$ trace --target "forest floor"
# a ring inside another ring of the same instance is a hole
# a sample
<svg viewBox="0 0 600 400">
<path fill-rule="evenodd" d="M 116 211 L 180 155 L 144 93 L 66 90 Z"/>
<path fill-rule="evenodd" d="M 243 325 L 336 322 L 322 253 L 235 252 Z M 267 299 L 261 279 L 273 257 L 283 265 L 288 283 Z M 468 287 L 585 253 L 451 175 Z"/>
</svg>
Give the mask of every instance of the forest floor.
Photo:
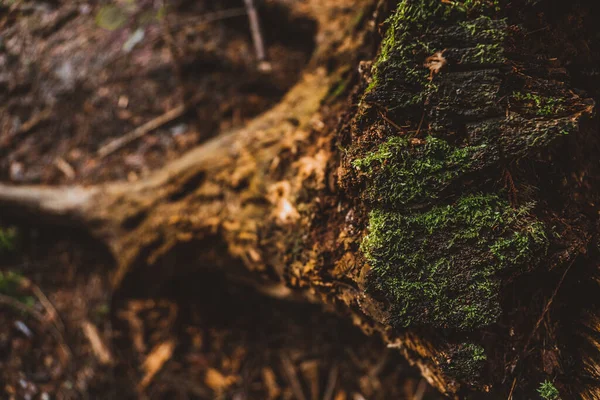
<svg viewBox="0 0 600 400">
<path fill-rule="evenodd" d="M 370 399 L 439 399 L 417 372 L 379 340 L 365 336 L 357 328 L 315 306 L 263 298 L 250 289 L 233 285 L 217 274 L 199 273 L 182 281 L 160 283 L 160 290 L 147 293 L 142 286 L 133 293 L 111 293 L 108 277 L 112 260 L 95 242 L 76 231 L 34 226 L 0 230 L 0 397 L 14 399 L 147 398 L 351 400 Z M 171 1 L 166 9 L 159 0 L 117 0 L 99 5 L 91 1 L 8 0 L 0 2 L 0 180 L 14 184 L 92 184 L 115 180 L 136 181 L 205 140 L 244 122 L 276 103 L 297 80 L 314 47 L 315 23 L 300 13 L 292 14 L 285 6 L 302 0 L 265 1 L 260 10 L 268 64 L 257 62 L 243 1 Z M 108 153 L 107 146 L 128 135 L 136 138 Z"/>
</svg>

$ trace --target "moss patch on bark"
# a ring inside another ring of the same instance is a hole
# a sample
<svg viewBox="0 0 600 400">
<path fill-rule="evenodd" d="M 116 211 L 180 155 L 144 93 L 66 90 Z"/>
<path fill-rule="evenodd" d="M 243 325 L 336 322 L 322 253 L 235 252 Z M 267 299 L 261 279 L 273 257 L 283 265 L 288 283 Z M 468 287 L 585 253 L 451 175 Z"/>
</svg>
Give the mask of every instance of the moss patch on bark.
<svg viewBox="0 0 600 400">
<path fill-rule="evenodd" d="M 368 290 L 377 293 L 382 293 L 391 304 L 391 323 L 397 327 L 422 326 L 470 330 L 493 324 L 500 314 L 499 291 L 502 277 L 521 272 L 538 262 L 545 254 L 548 244 L 544 225 L 530 215 L 530 206 L 522 206 L 516 209 L 495 195 L 481 194 L 472 194 L 461 197 L 452 204 L 434 207 L 426 211 L 409 213 L 376 209 L 371 212 L 369 218 L 369 233 L 364 239 L 363 250 L 372 267 Z"/>
<path fill-rule="evenodd" d="M 367 291 L 386 300 L 390 308 L 390 324 L 398 328 L 422 326 L 460 331 L 471 331 L 496 323 L 501 313 L 500 294 L 502 283 L 538 266 L 548 250 L 547 228 L 534 212 L 535 199 L 518 205 L 508 193 L 489 182 L 490 173 L 499 182 L 508 164 L 532 158 L 542 150 L 554 146 L 566 135 L 578 129 L 575 107 L 582 105 L 562 88 L 543 81 L 531 91 L 517 89 L 504 62 L 508 23 L 499 13 L 500 1 L 474 1 L 402 0 L 387 23 L 388 29 L 373 68 L 372 79 L 364 93 L 357 118 L 354 144 L 347 152 L 355 179 L 363 185 L 362 197 L 371 211 L 368 220 L 368 233 L 363 242 L 362 249 L 371 267 L 366 283 Z M 396 125 L 395 131 L 383 130 L 377 113 L 362 111 L 384 106 L 388 117 L 398 121 L 408 121 L 405 129 Z M 438 52 L 447 64 L 434 76 L 424 65 L 426 58 Z"/>
</svg>

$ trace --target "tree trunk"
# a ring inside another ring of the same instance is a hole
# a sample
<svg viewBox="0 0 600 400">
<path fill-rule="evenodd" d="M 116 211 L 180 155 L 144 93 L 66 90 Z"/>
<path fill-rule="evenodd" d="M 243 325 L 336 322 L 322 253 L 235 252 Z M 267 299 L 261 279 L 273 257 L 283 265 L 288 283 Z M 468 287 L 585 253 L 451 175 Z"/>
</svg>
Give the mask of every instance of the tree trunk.
<svg viewBox="0 0 600 400">
<path fill-rule="evenodd" d="M 301 78 L 278 105 L 240 129 L 220 135 L 138 183 L 111 183 L 94 187 L 0 187 L 0 202 L 9 215 L 26 218 L 45 217 L 52 223 L 80 225 L 108 246 L 115 260 L 113 287 L 150 286 L 200 268 L 221 268 L 234 279 L 250 282 L 268 295 L 316 302 L 352 319 L 368 333 L 377 333 L 419 367 L 430 383 L 451 396 L 469 391 L 492 392 L 502 399 L 535 390 L 544 379 L 555 380 L 565 396 L 597 397 L 592 381 L 596 372 L 597 349 L 583 360 L 564 329 L 565 321 L 575 321 L 567 298 L 579 290 L 593 290 L 591 283 L 577 286 L 583 276 L 596 276 L 598 176 L 596 120 L 592 118 L 597 89 L 593 81 L 583 82 L 583 72 L 593 69 L 597 56 L 589 20 L 593 12 L 582 3 L 559 6 L 556 1 L 465 1 L 405 0 L 392 4 L 363 1 L 352 5 L 355 12 L 342 12 L 344 5 L 324 7 L 316 0 L 299 4 L 319 23 L 316 52 Z M 389 15 L 380 48 L 373 62 L 359 62 L 374 24 L 383 14 Z M 591 349 L 597 348 L 595 318 L 580 326 Z M 339 95 L 353 84 L 350 101 Z M 349 65 L 360 72 L 348 76 Z"/>
</svg>

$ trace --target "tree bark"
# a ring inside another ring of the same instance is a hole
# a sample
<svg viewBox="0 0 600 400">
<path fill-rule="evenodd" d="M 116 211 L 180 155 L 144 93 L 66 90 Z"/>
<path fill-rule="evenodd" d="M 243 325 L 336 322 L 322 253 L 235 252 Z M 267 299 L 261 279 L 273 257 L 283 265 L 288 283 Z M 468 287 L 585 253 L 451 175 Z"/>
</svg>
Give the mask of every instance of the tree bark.
<svg viewBox="0 0 600 400">
<path fill-rule="evenodd" d="M 344 4 L 311 0 L 298 7 L 319 22 L 316 52 L 300 80 L 278 105 L 241 128 L 216 137 L 138 183 L 111 183 L 94 187 L 14 187 L 0 184 L 0 205 L 18 218 L 45 217 L 51 223 L 79 225 L 106 244 L 114 257 L 113 285 L 117 290 L 138 284 L 152 285 L 199 268 L 221 268 L 235 279 L 250 281 L 268 295 L 316 302 L 355 321 L 366 333 L 377 333 L 419 367 L 430 383 L 449 396 L 475 390 L 504 396 L 516 389 L 532 390 L 547 370 L 524 356 L 540 346 L 540 327 L 566 276 L 593 270 L 593 244 L 597 238 L 598 164 L 589 150 L 597 147 L 593 94 L 582 93 L 570 81 L 567 56 L 552 57 L 554 35 L 530 35 L 536 25 L 568 30 L 545 13 L 554 2 L 458 2 L 431 0 L 404 0 L 393 4 L 355 1 L 352 12 L 344 12 Z M 379 52 L 372 63 L 358 63 L 376 23 L 383 14 L 391 14 Z M 566 378 L 561 390 L 595 399 L 593 389 L 572 386 Z M 555 375 L 569 366 L 566 346 L 552 370 Z M 536 281 L 543 290 L 543 307 L 531 299 Z M 349 84 L 354 85 L 350 100 L 335 94 Z M 349 66 L 361 72 L 348 74 Z"/>
</svg>

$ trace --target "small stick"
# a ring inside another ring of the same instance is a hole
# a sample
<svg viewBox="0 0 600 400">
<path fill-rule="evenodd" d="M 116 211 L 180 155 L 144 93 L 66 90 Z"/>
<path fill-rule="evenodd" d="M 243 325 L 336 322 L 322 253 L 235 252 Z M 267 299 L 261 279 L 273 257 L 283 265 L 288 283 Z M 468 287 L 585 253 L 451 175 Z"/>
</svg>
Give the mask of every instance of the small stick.
<svg viewBox="0 0 600 400">
<path fill-rule="evenodd" d="M 102 146 L 97 152 L 98 155 L 101 159 L 114 152 L 126 145 L 140 138 L 146 134 L 180 117 L 192 107 L 205 98 L 205 94 L 202 93 L 195 96 L 190 100 L 178 106 L 155 118 L 129 132 L 124 135 L 117 138 Z"/>
<path fill-rule="evenodd" d="M 175 342 L 173 339 L 169 339 L 154 347 L 144 361 L 142 367 L 145 372 L 145 374 L 138 386 L 139 391 L 141 392 L 146 389 L 156 375 L 163 367 L 166 362 L 171 359 L 175 346 Z"/>
<path fill-rule="evenodd" d="M 281 360 L 285 374 L 287 377 L 291 388 L 294 395 L 297 400 L 307 400 L 303 392 L 302 387 L 298 378 L 294 367 L 291 361 L 287 355 L 281 354 Z"/>
<path fill-rule="evenodd" d="M 62 321 L 58 312 L 52 303 L 48 298 L 37 285 L 27 278 L 23 278 L 24 285 L 35 295 L 46 311 L 51 322 L 55 323 L 58 330 L 62 332 L 65 332 L 64 322 Z"/>
<path fill-rule="evenodd" d="M 420 121 L 416 132 L 415 135 L 416 136 L 418 136 L 421 130 L 422 125 L 424 121 L 426 111 L 424 110 Z"/>
<path fill-rule="evenodd" d="M 566 276 L 578 257 L 574 257 L 573 259 L 563 273 L 549 300 L 548 301 L 545 306 L 542 313 L 536 323 L 525 345 L 522 353 L 525 353 L 527 351 L 533 337 L 536 332 L 541 324 L 545 316 L 549 310 L 563 282 Z"/>
<path fill-rule="evenodd" d="M 402 128 L 388 117 L 380 110 L 379 112 L 381 117 L 387 122 L 399 131 L 402 132 Z"/>
<path fill-rule="evenodd" d="M 0 304 L 4 304 L 24 313 L 32 316 L 40 322 L 45 324 L 46 320 L 43 314 L 30 307 L 11 297 L 6 295 L 0 294 Z"/>
<path fill-rule="evenodd" d="M 66 161 L 61 157 L 59 155 L 54 161 L 55 166 L 69 179 L 71 179 L 75 178 L 76 173 L 72 166 Z"/>
<path fill-rule="evenodd" d="M 524 355 L 527 351 L 532 340 L 535 334 L 539 328 L 543 320 L 550 308 L 553 302 L 569 271 L 577 259 L 577 257 L 574 257 L 569 264 L 563 273 L 549 300 L 547 302 L 531 333 L 530 334 L 520 355 Z M 509 394 L 508 400 L 512 400 L 512 394 L 514 390 L 516 383 L 516 376 L 513 382 L 513 386 Z M 513 366 L 513 371 L 515 370 L 517 365 L 519 362 L 519 355 L 514 359 Z"/>
<path fill-rule="evenodd" d="M 97 152 L 99 158 L 103 158 L 111 154 L 126 145 L 140 138 L 146 134 L 179 117 L 185 113 L 187 109 L 186 105 L 182 104 L 151 120 L 120 137 L 119 137 L 103 146 Z"/>
<path fill-rule="evenodd" d="M 259 62 L 265 61 L 266 56 L 265 53 L 264 42 L 262 37 L 258 15 L 257 11 L 254 4 L 254 0 L 244 0 L 249 20 L 251 33 L 256 53 L 257 58 Z"/>
<path fill-rule="evenodd" d="M 515 377 L 512 384 L 510 392 L 508 398 L 508 400 L 512 400 L 513 398 L 513 393 L 515 389 L 517 381 L 517 378 Z"/>
<path fill-rule="evenodd" d="M 201 18 L 199 22 L 195 27 L 201 27 L 206 24 L 226 19 L 240 16 L 247 15 L 247 10 L 243 7 L 238 7 L 240 8 L 235 8 L 204 14 Z"/>
<path fill-rule="evenodd" d="M 100 335 L 96 326 L 87 320 L 84 320 L 81 324 L 82 331 L 90 343 L 92 351 L 102 366 L 103 365 L 109 365 L 113 363 L 113 359 L 111 355 L 110 351 L 102 339 Z"/>
<path fill-rule="evenodd" d="M 28 120 L 22 124 L 17 133 L 20 134 L 25 134 L 34 129 L 37 125 L 51 117 L 53 111 L 51 107 L 48 107 L 33 116 Z"/>
<path fill-rule="evenodd" d="M 417 388 L 416 391 L 413 396 L 413 400 L 422 400 L 426 391 L 427 387 L 427 382 L 425 379 L 421 379 Z"/>
<path fill-rule="evenodd" d="M 339 370 L 338 366 L 334 365 L 331 369 L 328 376 L 327 384 L 326 389 L 324 393 L 323 400 L 329 400 L 333 399 L 335 387 L 336 387 Z"/>
<path fill-rule="evenodd" d="M 43 314 L 11 297 L 6 295 L 0 294 L 0 304 L 6 305 L 11 307 L 26 314 L 29 314 L 41 323 L 45 325 L 46 319 Z M 59 345 L 63 353 L 66 363 L 72 359 L 72 353 L 63 336 L 55 324 L 49 324 L 51 328 L 50 331 Z"/>
</svg>

